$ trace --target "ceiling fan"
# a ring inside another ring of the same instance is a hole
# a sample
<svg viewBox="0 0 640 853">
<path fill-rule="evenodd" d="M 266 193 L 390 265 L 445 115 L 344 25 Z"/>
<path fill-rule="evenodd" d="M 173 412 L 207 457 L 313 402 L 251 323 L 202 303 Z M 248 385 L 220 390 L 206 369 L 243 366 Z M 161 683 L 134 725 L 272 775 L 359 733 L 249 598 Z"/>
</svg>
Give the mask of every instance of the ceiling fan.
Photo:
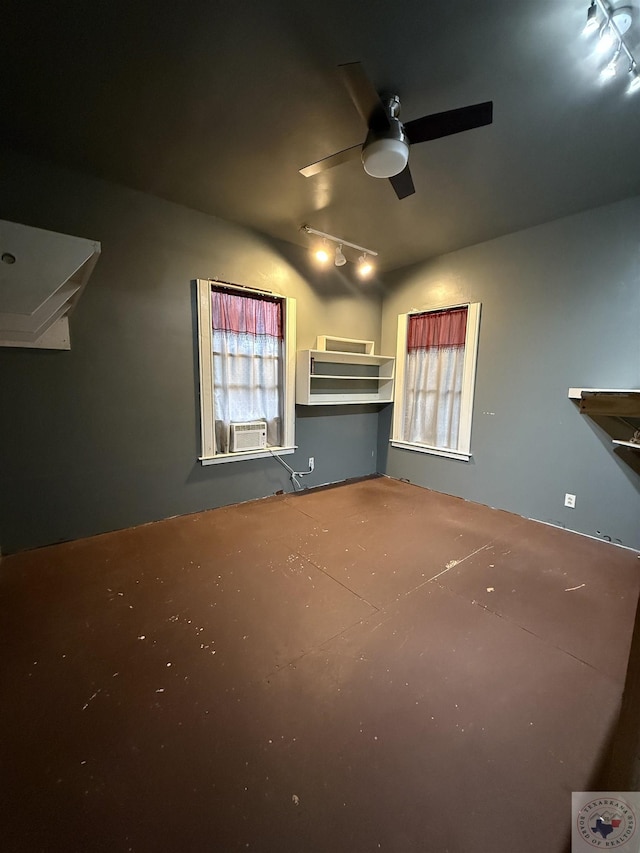
<svg viewBox="0 0 640 853">
<path fill-rule="evenodd" d="M 403 124 L 399 119 L 400 99 L 396 94 L 382 100 L 359 61 L 338 66 L 343 81 L 356 108 L 367 125 L 368 133 L 364 143 L 350 147 L 299 170 L 303 176 L 310 177 L 360 156 L 365 170 L 370 176 L 389 179 L 399 199 L 404 198 L 416 192 L 408 164 L 409 146 L 489 124 L 493 121 L 493 102 L 489 101 L 422 117 Z"/>
</svg>

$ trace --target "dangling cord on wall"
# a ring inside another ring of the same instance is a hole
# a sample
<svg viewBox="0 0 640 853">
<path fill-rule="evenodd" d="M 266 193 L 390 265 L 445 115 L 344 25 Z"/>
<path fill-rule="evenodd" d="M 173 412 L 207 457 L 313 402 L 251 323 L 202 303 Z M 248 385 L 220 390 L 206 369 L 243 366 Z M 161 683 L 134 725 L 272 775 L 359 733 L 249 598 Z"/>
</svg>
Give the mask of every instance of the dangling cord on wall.
<svg viewBox="0 0 640 853">
<path fill-rule="evenodd" d="M 305 489 L 297 478 L 312 473 L 311 469 L 305 472 L 296 472 L 278 455 L 277 455 L 269 448 L 270 451 L 273 457 L 289 472 L 294 492 L 297 491 L 296 487 L 297 485 L 300 491 Z"/>
</svg>

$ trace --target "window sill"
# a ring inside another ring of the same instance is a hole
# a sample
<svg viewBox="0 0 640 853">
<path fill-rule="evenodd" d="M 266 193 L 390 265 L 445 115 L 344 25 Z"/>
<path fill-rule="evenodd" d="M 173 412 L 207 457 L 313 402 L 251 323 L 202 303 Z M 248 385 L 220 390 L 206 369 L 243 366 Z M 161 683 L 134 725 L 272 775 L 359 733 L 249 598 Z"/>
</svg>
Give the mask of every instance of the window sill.
<svg viewBox="0 0 640 853">
<path fill-rule="evenodd" d="M 291 454 L 295 452 L 297 446 L 291 447 L 273 447 L 265 450 L 249 451 L 242 451 L 217 454 L 212 457 L 199 457 L 199 460 L 203 466 L 220 464 L 234 461 L 258 459 Z"/>
<path fill-rule="evenodd" d="M 441 448 L 391 439 L 390 443 L 393 447 L 423 453 L 450 458 L 462 461 L 468 461 L 472 458 L 472 454 L 453 450 L 445 448 Z"/>
</svg>

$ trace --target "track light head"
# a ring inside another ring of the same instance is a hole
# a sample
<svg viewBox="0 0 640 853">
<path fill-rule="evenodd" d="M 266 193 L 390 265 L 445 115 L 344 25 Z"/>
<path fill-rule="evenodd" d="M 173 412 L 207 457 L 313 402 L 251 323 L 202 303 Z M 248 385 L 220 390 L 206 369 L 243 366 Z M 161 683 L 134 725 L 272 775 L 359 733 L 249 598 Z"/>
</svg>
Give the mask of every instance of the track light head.
<svg viewBox="0 0 640 853">
<path fill-rule="evenodd" d="M 621 49 L 619 46 L 614 56 L 606 66 L 601 70 L 601 80 L 605 82 L 614 78 L 617 73 L 617 65 L 620 55 Z"/>
<path fill-rule="evenodd" d="M 339 267 L 344 265 L 348 262 L 342 250 L 342 244 L 341 244 L 335 248 L 335 258 L 334 262 L 336 267 Z"/>
<path fill-rule="evenodd" d="M 631 94 L 636 93 L 640 91 L 640 74 L 634 65 L 630 70 L 630 80 L 627 89 L 627 94 Z"/>
<path fill-rule="evenodd" d="M 373 272 L 374 268 L 371 262 L 370 262 L 366 253 L 364 253 L 359 258 L 357 270 L 359 275 L 362 279 L 366 279 L 370 277 Z"/>
<path fill-rule="evenodd" d="M 314 249 L 314 257 L 316 261 L 322 265 L 324 265 L 328 262 L 330 257 L 326 240 L 322 240 L 324 241 Z"/>
<path fill-rule="evenodd" d="M 598 29 L 597 8 L 594 0 L 592 0 L 587 12 L 587 20 L 583 32 L 586 35 L 592 34 Z"/>
<path fill-rule="evenodd" d="M 612 48 L 615 42 L 615 35 L 613 30 L 610 25 L 608 19 L 603 25 L 600 31 L 600 35 L 597 47 L 598 53 L 606 53 Z"/>
</svg>

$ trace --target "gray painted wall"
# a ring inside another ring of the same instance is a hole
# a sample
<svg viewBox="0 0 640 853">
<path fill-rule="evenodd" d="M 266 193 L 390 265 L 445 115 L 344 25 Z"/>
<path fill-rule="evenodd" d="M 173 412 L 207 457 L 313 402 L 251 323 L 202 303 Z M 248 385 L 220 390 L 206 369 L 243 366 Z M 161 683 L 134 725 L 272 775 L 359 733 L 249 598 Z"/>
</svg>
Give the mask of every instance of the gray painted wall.
<svg viewBox="0 0 640 853">
<path fill-rule="evenodd" d="M 434 307 L 465 301 L 481 301 L 482 312 L 472 437 L 473 461 L 467 463 L 392 448 L 388 446 L 391 406 L 381 412 L 379 455 L 381 470 L 420 485 L 595 536 L 601 536 L 640 549 L 640 452 L 615 453 L 606 430 L 579 412 L 567 396 L 568 387 L 640 388 L 640 198 L 635 198 L 486 242 L 391 275 L 383 310 L 382 351 L 395 351 L 397 315 L 413 308 Z M 565 492 L 578 495 L 575 510 L 563 507 Z"/>
<path fill-rule="evenodd" d="M 277 245 L 230 223 L 92 178 L 5 152 L 0 177 L 0 218 L 102 241 L 102 255 L 71 320 L 71 352 L 0 349 L 0 385 L 3 400 L 0 424 L 0 545 L 4 553 L 268 495 L 292 488 L 287 474 L 275 459 L 238 462 L 204 468 L 196 461 L 199 451 L 199 425 L 192 280 L 215 276 L 276 291 L 297 298 L 298 348 L 312 347 L 317 333 L 379 340 L 381 308 L 376 290 L 363 289 L 334 272 L 328 277 L 305 275 L 305 252 Z M 315 456 L 315 473 L 304 480 L 309 486 L 376 472 L 378 409 L 353 406 L 323 413 L 297 408 L 297 454 L 283 458 L 296 468 L 306 468 L 308 456 Z"/>
<path fill-rule="evenodd" d="M 465 463 L 388 448 L 391 408 L 296 409 L 297 453 L 284 459 L 303 469 L 310 454 L 316 457 L 316 470 L 304 483 L 312 486 L 381 471 L 434 489 L 640 548 L 640 454 L 616 455 L 603 428 L 581 415 L 566 397 L 568 386 L 640 387 L 640 199 L 633 199 L 501 238 L 389 275 L 384 297 L 335 273 L 320 277 L 308 269 L 302 249 L 274 243 L 230 223 L 123 188 L 6 152 L 0 177 L 0 217 L 102 241 L 103 253 L 71 322 L 71 353 L 0 349 L 0 383 L 3 413 L 0 419 L 0 545 L 4 553 L 292 489 L 286 473 L 274 459 L 202 468 L 196 461 L 199 450 L 199 423 L 191 280 L 212 275 L 275 290 L 298 299 L 298 348 L 312 347 L 317 334 L 380 339 L 382 317 L 382 352 L 394 352 L 398 312 L 473 299 L 483 304 L 472 444 L 473 461 Z M 563 508 L 565 491 L 577 494 L 576 510 Z"/>
</svg>

